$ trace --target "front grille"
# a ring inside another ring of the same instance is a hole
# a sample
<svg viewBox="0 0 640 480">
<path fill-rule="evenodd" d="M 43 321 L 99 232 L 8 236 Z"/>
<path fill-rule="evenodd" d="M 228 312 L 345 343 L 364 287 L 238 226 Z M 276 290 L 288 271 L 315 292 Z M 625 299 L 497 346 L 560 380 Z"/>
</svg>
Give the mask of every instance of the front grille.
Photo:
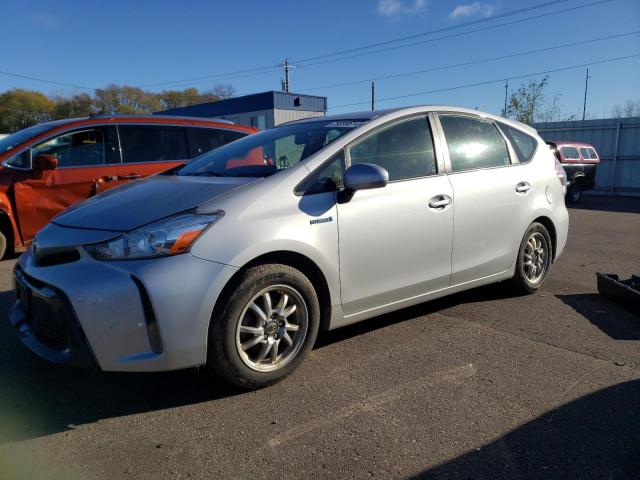
<svg viewBox="0 0 640 480">
<path fill-rule="evenodd" d="M 76 261 L 80 259 L 80 254 L 77 249 L 73 249 L 64 251 L 52 253 L 38 252 L 36 254 L 36 264 L 39 266 L 49 266 L 61 264 L 66 263 L 70 263 Z"/>
<path fill-rule="evenodd" d="M 70 326 L 68 322 L 62 322 L 55 318 L 35 318 L 31 324 L 34 335 L 44 344 L 55 350 L 65 350 L 71 347 L 72 343 L 72 334 Z"/>
<path fill-rule="evenodd" d="M 51 287 L 29 276 L 20 270 L 16 274 L 16 293 L 26 313 L 26 320 L 33 335 L 42 343 L 53 350 L 64 351 L 76 346 L 73 333 L 73 319 L 66 305 L 62 295 Z"/>
</svg>

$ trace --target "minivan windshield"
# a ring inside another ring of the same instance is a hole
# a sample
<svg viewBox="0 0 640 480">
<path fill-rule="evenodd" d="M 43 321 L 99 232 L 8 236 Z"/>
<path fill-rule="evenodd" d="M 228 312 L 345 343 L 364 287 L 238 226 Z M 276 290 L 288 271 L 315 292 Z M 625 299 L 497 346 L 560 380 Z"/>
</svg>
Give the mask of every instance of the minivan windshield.
<svg viewBox="0 0 640 480">
<path fill-rule="evenodd" d="M 320 121 L 316 120 L 271 128 L 235 141 L 198 157 L 176 172 L 177 175 L 206 176 L 262 177 L 271 175 L 291 167 L 319 151 L 346 133 L 363 124 L 362 120 L 332 121 Z"/>
</svg>

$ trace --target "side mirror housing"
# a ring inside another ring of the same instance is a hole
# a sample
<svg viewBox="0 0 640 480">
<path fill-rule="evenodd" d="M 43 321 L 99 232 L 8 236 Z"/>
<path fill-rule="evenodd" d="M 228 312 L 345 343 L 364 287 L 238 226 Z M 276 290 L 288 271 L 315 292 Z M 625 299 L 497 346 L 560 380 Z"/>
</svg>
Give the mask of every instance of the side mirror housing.
<svg viewBox="0 0 640 480">
<path fill-rule="evenodd" d="M 34 166 L 35 170 L 41 172 L 47 170 L 55 170 L 58 165 L 58 159 L 54 155 L 44 154 L 39 154 L 34 160 Z"/>
<path fill-rule="evenodd" d="M 344 177 L 344 185 L 345 189 L 354 192 L 358 190 L 381 188 L 386 186 L 389 180 L 389 174 L 384 168 L 375 164 L 364 163 L 360 164 L 351 165 L 347 170 Z"/>
</svg>

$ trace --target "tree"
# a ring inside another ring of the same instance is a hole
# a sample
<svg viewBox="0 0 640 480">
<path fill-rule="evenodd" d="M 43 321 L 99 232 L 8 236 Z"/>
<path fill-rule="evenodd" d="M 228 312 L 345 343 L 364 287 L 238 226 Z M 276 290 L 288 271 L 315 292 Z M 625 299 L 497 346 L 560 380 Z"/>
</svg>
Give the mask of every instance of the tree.
<svg viewBox="0 0 640 480">
<path fill-rule="evenodd" d="M 95 94 L 95 106 L 98 113 L 105 114 L 149 114 L 162 109 L 162 105 L 159 96 L 145 91 L 138 87 L 126 86 L 120 86 L 112 84 L 103 89 L 96 89 Z"/>
<path fill-rule="evenodd" d="M 0 94 L 0 132 L 7 133 L 13 132 L 41 122 L 47 121 L 51 119 L 54 102 L 46 96 L 39 92 L 20 89 L 13 89 Z"/>
<path fill-rule="evenodd" d="M 52 98 L 55 104 L 53 110 L 54 116 L 57 118 L 66 118 L 90 116 L 95 113 L 94 100 L 89 94 L 83 93 L 85 94 L 78 94 L 68 97 L 59 96 Z"/>
<path fill-rule="evenodd" d="M 184 90 L 183 91 L 171 90 L 164 91 L 159 94 L 160 101 L 163 110 L 182 107 L 200 103 L 210 102 L 219 100 L 219 97 L 214 95 L 200 94 L 198 89 L 192 87 Z"/>
<path fill-rule="evenodd" d="M 617 104 L 612 110 L 611 116 L 615 118 L 640 117 L 640 100 L 635 101 L 631 100 L 627 100 L 623 105 Z"/>
<path fill-rule="evenodd" d="M 559 97 L 557 93 L 549 103 L 545 96 L 545 89 L 548 85 L 549 80 L 549 76 L 546 76 L 539 81 L 532 80 L 527 84 L 523 84 L 514 92 L 510 96 L 507 106 L 506 111 L 501 111 L 503 116 L 514 119 L 523 123 L 531 124 L 537 121 L 551 121 L 560 114 Z"/>
<path fill-rule="evenodd" d="M 236 89 L 230 84 L 217 84 L 211 89 L 206 92 L 206 94 L 214 96 L 221 100 L 227 99 L 232 97 L 236 95 Z"/>
</svg>

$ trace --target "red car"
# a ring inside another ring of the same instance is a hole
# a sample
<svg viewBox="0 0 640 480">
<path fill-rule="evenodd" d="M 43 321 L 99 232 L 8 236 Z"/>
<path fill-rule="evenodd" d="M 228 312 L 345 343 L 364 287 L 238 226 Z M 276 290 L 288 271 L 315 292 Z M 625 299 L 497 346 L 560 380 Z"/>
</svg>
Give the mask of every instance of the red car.
<svg viewBox="0 0 640 480">
<path fill-rule="evenodd" d="M 96 116 L 49 122 L 30 127 L 0 139 L 0 259 L 10 250 L 22 251 L 30 244 L 33 236 L 57 214 L 77 201 L 130 181 L 170 169 L 208 151 L 257 131 L 253 128 L 202 119 L 168 116 Z"/>
<path fill-rule="evenodd" d="M 600 158 L 594 147 L 590 144 L 575 142 L 551 141 L 547 143 L 564 169 L 567 175 L 567 199 L 569 203 L 575 203 L 579 201 L 583 191 L 593 189 L 596 184 L 596 177 L 597 167 L 600 162 Z"/>
</svg>

